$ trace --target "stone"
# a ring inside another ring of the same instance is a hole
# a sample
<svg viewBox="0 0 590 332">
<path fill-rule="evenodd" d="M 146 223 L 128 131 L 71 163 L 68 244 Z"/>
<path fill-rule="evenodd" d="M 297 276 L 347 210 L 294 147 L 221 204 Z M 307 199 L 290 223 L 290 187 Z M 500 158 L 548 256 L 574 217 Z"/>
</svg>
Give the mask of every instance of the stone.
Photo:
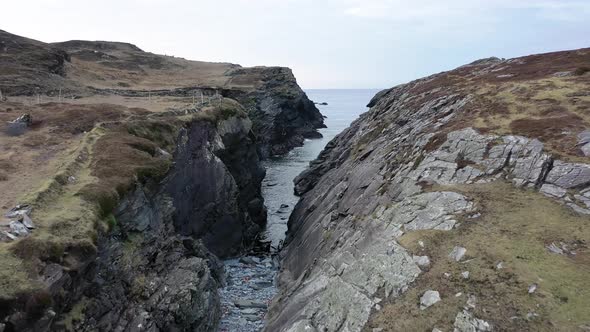
<svg viewBox="0 0 590 332">
<path fill-rule="evenodd" d="M 14 123 L 22 123 L 28 126 L 32 125 L 33 122 L 32 117 L 29 113 L 24 113 L 26 114 L 23 114 L 16 119 L 10 122 Z"/>
<path fill-rule="evenodd" d="M 8 232 L 4 231 L 0 231 L 0 242 L 10 242 L 16 240 L 17 238 L 16 236 Z"/>
<path fill-rule="evenodd" d="M 23 217 L 22 221 L 23 225 L 29 229 L 29 230 L 34 229 L 35 229 L 35 226 L 33 222 L 30 217 L 26 214 L 24 214 Z"/>
<path fill-rule="evenodd" d="M 464 256 L 466 253 L 466 248 L 458 246 L 455 246 L 451 252 L 448 256 L 451 259 L 457 262 L 461 261 L 461 260 Z"/>
<path fill-rule="evenodd" d="M 590 130 L 585 130 L 578 134 L 578 145 L 584 154 L 586 156 L 590 156 Z"/>
<path fill-rule="evenodd" d="M 424 310 L 433 305 L 441 300 L 440 296 L 438 291 L 429 290 L 424 293 L 420 299 L 420 310 Z"/>
<path fill-rule="evenodd" d="M 254 261 L 254 257 L 246 256 L 239 258 L 239 262 L 244 264 L 251 265 L 256 265 L 258 263 L 255 259 Z"/>
<path fill-rule="evenodd" d="M 264 303 L 251 300 L 241 299 L 236 299 L 238 300 L 234 300 L 234 305 L 240 308 L 267 308 L 267 305 Z"/>
<path fill-rule="evenodd" d="M 549 184 L 543 184 L 540 189 L 541 193 L 545 194 L 547 196 L 556 198 L 560 198 L 564 197 L 567 193 L 567 190 L 561 187 L 555 185 Z"/>
<path fill-rule="evenodd" d="M 252 322 L 259 321 L 260 319 L 260 317 L 256 315 L 249 315 L 247 314 L 242 316 L 248 321 Z"/>
<path fill-rule="evenodd" d="M 535 282 L 534 284 L 529 285 L 528 289 L 528 293 L 531 294 L 535 292 L 537 290 L 538 286 Z"/>
<path fill-rule="evenodd" d="M 576 212 L 580 214 L 586 215 L 590 215 L 590 209 L 585 209 L 574 203 L 567 203 L 566 205 L 572 209 Z"/>
<path fill-rule="evenodd" d="M 467 200 L 465 196 L 455 192 L 430 192 L 408 197 L 388 210 L 384 212 L 384 218 L 391 218 L 392 223 L 404 226 L 405 230 L 422 230 L 426 229 L 449 230 L 453 228 L 456 223 L 454 214 L 462 213 L 473 209 L 473 203 Z"/>
<path fill-rule="evenodd" d="M 418 266 L 423 267 L 428 267 L 430 264 L 430 260 L 428 256 L 413 256 L 413 260 Z"/>
<path fill-rule="evenodd" d="M 556 160 L 546 178 L 545 182 L 567 189 L 586 186 L 590 184 L 590 165 L 577 163 L 569 163 L 557 160 Z"/>
<path fill-rule="evenodd" d="M 260 311 L 258 309 L 254 308 L 244 308 L 239 311 L 243 313 L 244 314 L 256 314 Z"/>
<path fill-rule="evenodd" d="M 19 237 L 28 235 L 29 233 L 28 229 L 22 223 L 18 221 L 14 221 L 10 222 L 10 233 L 11 233 Z"/>
<path fill-rule="evenodd" d="M 564 250 L 560 247 L 555 244 L 556 243 L 552 243 L 546 247 L 549 251 L 553 253 L 562 255 L 564 254 Z"/>
<path fill-rule="evenodd" d="M 464 279 L 468 279 L 469 277 L 469 273 L 470 275 L 469 271 L 465 271 L 461 273 L 461 274 Z"/>
<path fill-rule="evenodd" d="M 503 269 L 503 262 L 498 262 L 496 265 L 496 269 L 501 270 L 499 269 Z"/>
<path fill-rule="evenodd" d="M 475 318 L 473 316 L 469 311 L 463 310 L 457 314 L 454 324 L 454 332 L 485 332 L 492 331 L 491 325 L 487 322 L 483 320 Z"/>
</svg>

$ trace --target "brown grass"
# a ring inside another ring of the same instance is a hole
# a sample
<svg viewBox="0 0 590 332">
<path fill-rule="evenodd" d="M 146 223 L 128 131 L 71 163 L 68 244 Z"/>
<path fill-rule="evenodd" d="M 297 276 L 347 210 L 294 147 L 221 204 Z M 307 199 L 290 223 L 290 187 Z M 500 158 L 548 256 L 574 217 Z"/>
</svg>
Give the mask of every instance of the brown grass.
<svg viewBox="0 0 590 332">
<path fill-rule="evenodd" d="M 575 331 L 580 325 L 589 324 L 587 310 L 590 306 L 590 251 L 587 246 L 590 242 L 590 231 L 587 226 L 587 218 L 578 215 L 560 204 L 533 191 L 517 189 L 507 183 L 497 182 L 491 184 L 437 188 L 460 191 L 475 201 L 483 217 L 473 220 L 463 218 L 458 229 L 450 231 L 417 231 L 407 233 L 401 237 L 400 243 L 414 254 L 427 255 L 431 258 L 431 267 L 421 275 L 410 289 L 397 299 L 386 300 L 381 311 L 375 312 L 365 331 L 380 327 L 387 331 L 430 331 L 435 327 L 446 331 L 451 330 L 456 314 L 466 305 L 467 295 L 472 294 L 477 298 L 475 316 L 489 321 L 497 331 Z M 441 292 L 442 301 L 422 312 L 418 306 L 420 296 L 429 288 Z M 558 255 L 549 252 L 545 246 L 556 241 L 577 244 L 576 255 Z M 459 263 L 449 260 L 447 254 L 457 245 L 467 247 L 467 256 Z M 534 282 L 540 286 L 534 294 L 528 294 L 527 289 Z M 460 274 L 464 271 L 470 271 L 469 279 L 463 279 Z M 504 269 L 496 269 L 497 262 L 503 262 Z M 537 317 L 527 319 L 528 313 L 536 313 Z M 417 244 L 420 239 L 425 243 L 424 249 Z"/>
</svg>

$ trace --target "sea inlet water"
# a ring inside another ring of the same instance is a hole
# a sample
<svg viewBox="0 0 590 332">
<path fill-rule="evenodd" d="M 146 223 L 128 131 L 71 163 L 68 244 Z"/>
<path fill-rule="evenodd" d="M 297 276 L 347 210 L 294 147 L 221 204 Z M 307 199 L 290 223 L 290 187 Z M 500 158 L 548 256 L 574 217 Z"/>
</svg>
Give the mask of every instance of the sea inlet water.
<svg viewBox="0 0 590 332">
<path fill-rule="evenodd" d="M 318 106 L 325 119 L 326 128 L 320 130 L 324 138 L 305 141 L 304 146 L 296 148 L 286 155 L 263 161 L 267 172 L 263 185 L 263 194 L 268 211 L 268 223 L 264 234 L 266 239 L 272 241 L 272 246 L 276 248 L 285 237 L 288 218 L 298 200 L 293 191 L 293 179 L 308 167 L 310 161 L 316 158 L 328 142 L 344 129 L 362 113 L 367 110 L 365 106 L 378 90 L 306 90 L 308 97 L 315 102 L 328 104 Z M 277 291 L 274 280 L 278 269 L 277 262 L 268 257 L 246 256 L 224 261 L 227 285 L 219 290 L 222 310 L 222 316 L 219 328 L 219 332 L 249 332 L 260 331 L 264 324 L 264 318 L 268 305 Z"/>
<path fill-rule="evenodd" d="M 326 90 L 314 89 L 305 91 L 310 99 L 317 103 L 327 103 L 327 105 L 316 105 L 325 117 L 326 128 L 319 130 L 324 138 L 307 140 L 303 146 L 296 148 L 286 155 L 269 159 L 263 163 L 267 173 L 262 185 L 263 194 L 268 211 L 268 220 L 265 238 L 272 241 L 272 245 L 275 249 L 285 237 L 288 218 L 298 200 L 293 191 L 294 187 L 293 179 L 307 168 L 310 162 L 316 158 L 330 140 L 350 125 L 359 115 L 367 110 L 366 105 L 379 90 L 368 89 L 356 90 Z"/>
</svg>

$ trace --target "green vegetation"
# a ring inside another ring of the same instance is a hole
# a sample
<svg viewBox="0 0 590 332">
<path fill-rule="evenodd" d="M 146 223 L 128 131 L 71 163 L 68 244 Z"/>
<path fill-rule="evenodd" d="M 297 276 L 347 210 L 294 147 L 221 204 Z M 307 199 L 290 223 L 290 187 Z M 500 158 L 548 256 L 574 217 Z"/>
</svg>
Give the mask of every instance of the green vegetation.
<svg viewBox="0 0 590 332">
<path fill-rule="evenodd" d="M 588 84 L 577 77 L 553 77 L 535 80 L 507 83 L 496 85 L 487 84 L 479 88 L 475 93 L 477 97 L 473 108 L 477 111 L 467 116 L 473 117 L 469 121 L 470 125 L 482 131 L 495 133 L 501 135 L 514 134 L 539 139 L 544 143 L 548 151 L 564 159 L 575 161 L 587 161 L 587 158 L 580 157 L 575 134 L 590 126 L 590 115 L 587 111 L 590 106 L 590 96 L 584 93 Z"/>
<path fill-rule="evenodd" d="M 230 99 L 223 99 L 220 107 L 210 106 L 197 113 L 189 114 L 152 116 L 148 113 L 135 112 L 129 114 L 126 108 L 115 106 L 112 110 L 105 105 L 91 111 L 76 113 L 78 123 L 94 127 L 86 133 L 80 144 L 74 147 L 61 162 L 60 170 L 36 191 L 27 194 L 18 201 L 33 206 L 32 218 L 37 227 L 31 235 L 24 239 L 11 243 L 0 243 L 0 299 L 13 299 L 22 294 L 32 294 L 43 289 L 34 276 L 38 273 L 38 261 L 55 262 L 74 270 L 96 254 L 96 242 L 100 234 L 112 231 L 118 226 L 113 211 L 121 197 L 131 190 L 138 182 L 157 181 L 164 177 L 171 165 L 171 154 L 175 147 L 180 128 L 193 122 L 204 121 L 216 123 L 234 116 L 247 117 L 240 104 Z M 107 121 L 101 122 L 100 114 L 105 114 Z M 11 165 L 1 165 L 4 169 Z M 129 245 L 133 246 L 132 238 Z"/>
<path fill-rule="evenodd" d="M 474 199 L 482 216 L 477 219 L 462 218 L 460 227 L 451 231 L 417 231 L 409 232 L 400 238 L 400 243 L 415 255 L 428 255 L 432 262 L 430 268 L 419 277 L 413 287 L 400 297 L 385 303 L 382 310 L 375 314 L 371 327 L 384 327 L 391 331 L 430 330 L 435 327 L 445 330 L 451 329 L 455 316 L 465 306 L 467 295 L 472 294 L 477 298 L 475 316 L 490 322 L 496 330 L 529 330 L 533 331 L 576 330 L 580 325 L 589 324 L 587 310 L 590 306 L 590 250 L 586 247 L 590 240 L 590 231 L 587 218 L 576 214 L 560 204 L 534 191 L 518 189 L 507 183 L 497 182 L 485 185 L 447 186 L 432 189 L 458 191 Z M 428 289 L 438 290 L 443 300 L 423 312 L 418 307 L 419 297 Z M 576 255 L 561 255 L 550 252 L 546 247 L 552 243 L 567 243 Z M 459 263 L 449 260 L 447 254 L 457 245 L 467 248 L 467 256 Z M 528 286 L 534 283 L 538 284 L 538 290 L 532 294 L 528 294 Z M 470 271 L 469 279 L 462 279 L 462 271 Z M 424 249 L 417 244 L 420 240 L 425 243 Z M 497 269 L 498 262 L 502 262 L 503 268 Z"/>
</svg>

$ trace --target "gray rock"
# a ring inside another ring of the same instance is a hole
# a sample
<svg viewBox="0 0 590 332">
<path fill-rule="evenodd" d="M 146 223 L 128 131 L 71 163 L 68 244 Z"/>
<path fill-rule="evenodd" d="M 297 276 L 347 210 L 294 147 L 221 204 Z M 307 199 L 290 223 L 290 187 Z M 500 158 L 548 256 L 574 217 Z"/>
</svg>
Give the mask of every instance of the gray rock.
<svg viewBox="0 0 590 332">
<path fill-rule="evenodd" d="M 248 321 L 252 322 L 256 321 L 260 321 L 261 319 L 260 317 L 256 315 L 246 314 L 242 316 Z"/>
<path fill-rule="evenodd" d="M 574 203 L 568 203 L 567 206 L 571 208 L 576 212 L 580 214 L 586 215 L 590 215 L 590 209 L 585 209 Z"/>
<path fill-rule="evenodd" d="M 487 322 L 483 320 L 475 318 L 473 316 L 469 311 L 463 310 L 457 314 L 454 324 L 454 332 L 485 332 L 492 331 L 492 326 Z"/>
<path fill-rule="evenodd" d="M 538 285 L 535 283 L 530 285 L 529 285 L 528 289 L 528 293 L 530 294 L 534 293 L 537 289 Z"/>
<path fill-rule="evenodd" d="M 259 311 L 259 309 L 253 308 L 244 308 L 240 310 L 241 313 L 246 314 L 257 314 Z"/>
<path fill-rule="evenodd" d="M 470 272 L 469 271 L 465 271 L 461 273 L 461 275 L 464 279 L 468 279 L 470 274 Z"/>
<path fill-rule="evenodd" d="M 251 265 L 254 265 L 258 263 L 254 258 L 255 257 L 245 256 L 243 258 L 242 256 L 239 260 L 240 263 Z"/>
<path fill-rule="evenodd" d="M 10 242 L 16 240 L 17 238 L 16 236 L 6 231 L 0 231 L 0 242 Z"/>
<path fill-rule="evenodd" d="M 35 229 L 35 226 L 33 222 L 29 216 L 27 215 L 29 214 L 23 214 L 23 217 L 22 222 L 24 226 L 30 230 Z"/>
<path fill-rule="evenodd" d="M 580 187 L 584 187 L 590 185 L 590 165 L 575 163 L 568 163 L 557 160 L 554 163 L 552 168 L 548 174 L 545 182 L 567 189 Z"/>
<path fill-rule="evenodd" d="M 565 253 L 563 249 L 555 244 L 556 243 L 552 243 L 546 247 L 549 251 L 553 253 L 562 255 Z"/>
<path fill-rule="evenodd" d="M 234 300 L 234 305 L 240 308 L 267 308 L 267 305 L 264 303 L 251 300 L 243 299 L 236 299 L 238 300 Z"/>
<path fill-rule="evenodd" d="M 590 156 L 590 130 L 584 130 L 584 131 L 578 134 L 578 145 L 584 154 L 586 156 Z"/>
<path fill-rule="evenodd" d="M 541 193 L 545 194 L 547 196 L 556 198 L 560 198 L 564 197 L 567 193 L 567 190 L 561 187 L 555 185 L 549 184 L 543 184 L 540 189 Z"/>
<path fill-rule="evenodd" d="M 451 259 L 458 262 L 463 258 L 467 250 L 466 249 L 466 248 L 458 246 L 455 246 L 449 255 L 448 255 L 450 259 Z"/>
<path fill-rule="evenodd" d="M 413 260 L 418 266 L 423 267 L 428 267 L 430 264 L 430 260 L 428 256 L 413 256 Z"/>
<path fill-rule="evenodd" d="M 441 300 L 440 295 L 438 291 L 429 290 L 424 293 L 420 299 L 420 310 L 424 310 L 433 305 Z"/>
<path fill-rule="evenodd" d="M 381 219 L 391 218 L 391 222 L 395 225 L 403 226 L 405 230 L 421 230 L 426 229 L 449 230 L 453 228 L 456 223 L 454 216 L 456 214 L 469 211 L 473 208 L 473 203 L 468 201 L 466 197 L 458 193 L 452 192 L 430 192 L 408 197 L 383 213 Z"/>
<path fill-rule="evenodd" d="M 29 233 L 28 229 L 21 222 L 17 221 L 12 221 L 9 226 L 10 228 L 10 233 L 19 237 L 28 235 Z"/>
</svg>

